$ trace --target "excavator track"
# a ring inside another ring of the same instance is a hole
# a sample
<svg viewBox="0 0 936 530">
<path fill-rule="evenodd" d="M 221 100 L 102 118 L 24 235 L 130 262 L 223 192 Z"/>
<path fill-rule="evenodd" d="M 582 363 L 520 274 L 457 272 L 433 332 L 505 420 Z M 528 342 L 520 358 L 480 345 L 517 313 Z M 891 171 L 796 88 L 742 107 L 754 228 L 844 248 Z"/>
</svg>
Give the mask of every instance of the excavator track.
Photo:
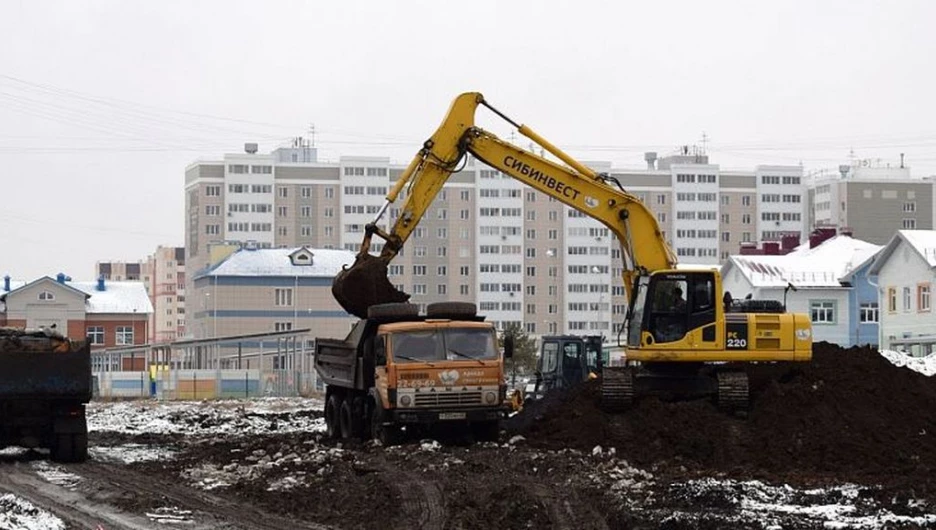
<svg viewBox="0 0 936 530">
<path fill-rule="evenodd" d="M 632 405 L 634 398 L 634 380 L 632 371 L 626 368 L 621 369 L 606 368 L 602 370 L 601 383 L 601 408 L 608 412 L 623 412 Z"/>
<path fill-rule="evenodd" d="M 743 413 L 748 410 L 749 402 L 749 386 L 748 377 L 745 372 L 735 371 L 721 371 L 717 373 L 717 403 L 720 408 L 728 412 L 738 412 Z"/>
</svg>

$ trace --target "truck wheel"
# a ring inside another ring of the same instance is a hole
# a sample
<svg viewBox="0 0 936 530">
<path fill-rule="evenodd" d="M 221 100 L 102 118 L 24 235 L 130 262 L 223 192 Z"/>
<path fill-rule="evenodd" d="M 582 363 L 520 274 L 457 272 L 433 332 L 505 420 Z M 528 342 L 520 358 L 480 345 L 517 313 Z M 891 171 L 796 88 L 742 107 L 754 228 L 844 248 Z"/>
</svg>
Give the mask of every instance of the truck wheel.
<svg viewBox="0 0 936 530">
<path fill-rule="evenodd" d="M 427 317 L 432 318 L 474 317 L 477 315 L 477 307 L 474 303 L 468 302 L 438 302 L 427 305 L 426 311 Z"/>
<path fill-rule="evenodd" d="M 51 459 L 55 462 L 62 463 L 68 463 L 75 462 L 75 456 L 73 440 L 73 434 L 69 433 L 63 433 L 54 435 L 54 440 L 50 452 Z"/>
<path fill-rule="evenodd" d="M 79 463 L 88 460 L 88 435 L 85 433 L 77 433 L 71 435 L 72 440 L 73 462 Z"/>
<path fill-rule="evenodd" d="M 339 421 L 339 414 L 341 403 L 341 401 L 335 394 L 328 397 L 325 408 L 326 435 L 330 439 L 337 439 L 340 433 Z"/>
<path fill-rule="evenodd" d="M 400 430 L 398 426 L 394 425 L 385 425 L 387 415 L 383 408 L 377 403 L 371 415 L 371 436 L 373 440 L 378 440 L 386 447 L 400 443 Z"/>
<path fill-rule="evenodd" d="M 495 420 L 494 421 L 476 422 L 471 425 L 472 434 L 477 442 L 495 442 L 498 440 L 500 432 L 500 422 Z"/>
<path fill-rule="evenodd" d="M 419 313 L 418 305 L 407 303 L 389 303 L 387 304 L 378 304 L 368 308 L 368 318 L 403 317 L 416 317 Z"/>
<path fill-rule="evenodd" d="M 350 439 L 354 436 L 353 429 L 353 412 L 350 398 L 342 401 L 339 411 L 339 421 L 341 438 L 345 440 Z"/>
</svg>

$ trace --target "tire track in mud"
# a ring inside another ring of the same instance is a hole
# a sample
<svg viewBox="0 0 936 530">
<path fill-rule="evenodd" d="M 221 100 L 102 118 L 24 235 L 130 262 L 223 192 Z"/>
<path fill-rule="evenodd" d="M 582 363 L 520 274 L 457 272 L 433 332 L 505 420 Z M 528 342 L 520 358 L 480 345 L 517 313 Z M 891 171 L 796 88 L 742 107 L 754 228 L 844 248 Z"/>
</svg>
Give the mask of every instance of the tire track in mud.
<svg viewBox="0 0 936 530">
<path fill-rule="evenodd" d="M 125 513 L 112 506 L 92 500 L 78 491 L 73 491 L 49 482 L 36 474 L 28 464 L 16 462 L 14 463 L 0 463 L 0 491 L 4 491 L 26 500 L 34 505 L 55 515 L 70 527 L 87 528 L 106 528 L 110 530 L 150 530 L 155 523 L 146 518 Z M 192 525 L 186 527 L 191 529 L 206 528 Z"/>
<path fill-rule="evenodd" d="M 444 497 L 441 486 L 438 482 L 421 477 L 415 473 L 400 472 L 396 487 L 402 498 L 403 503 L 402 507 L 404 512 L 416 523 L 414 527 L 423 530 L 442 530 L 446 519 L 446 511 Z"/>
<path fill-rule="evenodd" d="M 547 514 L 554 528 L 560 530 L 575 530 L 581 528 L 590 528 L 598 530 L 607 530 L 608 528 L 604 518 L 595 513 L 588 504 L 582 503 L 575 489 L 570 487 L 567 491 L 558 492 L 553 489 L 557 486 L 544 484 L 540 482 L 535 482 L 523 486 L 548 509 Z M 581 509 L 577 510 L 577 507 L 587 509 L 587 513 L 582 513 Z"/>
<path fill-rule="evenodd" d="M 284 528 L 314 530 L 328 530 L 330 527 L 309 522 L 286 518 L 260 510 L 253 506 L 206 492 L 193 487 L 186 486 L 144 475 L 127 468 L 99 462 L 88 462 L 71 467 L 72 470 L 108 483 L 120 489 L 140 494 L 145 497 L 166 498 L 186 508 L 202 512 L 225 522 L 220 528 L 240 528 L 250 530 L 280 530 Z M 217 523 L 211 528 L 218 528 Z"/>
</svg>

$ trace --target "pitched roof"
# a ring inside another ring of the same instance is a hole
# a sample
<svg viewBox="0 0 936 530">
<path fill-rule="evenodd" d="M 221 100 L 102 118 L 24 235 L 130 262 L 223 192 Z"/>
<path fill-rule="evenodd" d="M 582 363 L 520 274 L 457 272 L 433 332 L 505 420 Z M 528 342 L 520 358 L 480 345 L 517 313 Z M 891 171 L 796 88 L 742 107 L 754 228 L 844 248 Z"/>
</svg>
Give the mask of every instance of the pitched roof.
<svg viewBox="0 0 936 530">
<path fill-rule="evenodd" d="M 140 314 L 151 314 L 154 310 L 151 301 L 142 282 L 134 281 L 105 281 L 105 291 L 97 291 L 98 282 L 76 282 L 72 281 L 69 285 L 90 295 L 86 302 L 86 313 L 99 314 L 103 313 L 112 314 L 118 313 L 127 314 L 133 313 Z"/>
<path fill-rule="evenodd" d="M 735 255 L 730 257 L 725 267 L 736 266 L 754 287 L 785 287 L 789 282 L 798 287 L 841 287 L 843 281 L 856 269 L 873 257 L 883 247 L 843 235 L 838 235 L 813 248 L 806 244 L 801 245 L 787 255 Z"/>
<path fill-rule="evenodd" d="M 105 291 L 97 291 L 98 281 L 82 282 L 68 281 L 61 283 L 47 276 L 31 282 L 16 280 L 11 280 L 11 290 L 0 295 L 0 300 L 5 300 L 6 296 L 23 288 L 45 281 L 49 281 L 64 288 L 78 292 L 85 296 L 86 312 L 90 314 L 105 314 L 126 313 L 149 314 L 153 312 L 153 307 L 143 283 L 138 281 L 105 281 Z M 0 310 L 6 310 L 5 303 L 0 305 Z"/>
<path fill-rule="evenodd" d="M 884 264 L 897 248 L 901 242 L 906 242 L 931 268 L 936 267 L 936 231 L 932 230 L 899 230 L 891 239 L 877 257 L 871 267 L 870 274 L 878 274 L 881 268 Z"/>
<path fill-rule="evenodd" d="M 338 274 L 344 265 L 353 264 L 356 253 L 346 250 L 324 249 L 308 249 L 313 256 L 311 265 L 294 265 L 290 257 L 303 247 L 298 248 L 262 249 L 251 250 L 240 249 L 213 267 L 196 274 L 195 278 L 210 276 L 245 276 L 332 277 Z"/>
</svg>

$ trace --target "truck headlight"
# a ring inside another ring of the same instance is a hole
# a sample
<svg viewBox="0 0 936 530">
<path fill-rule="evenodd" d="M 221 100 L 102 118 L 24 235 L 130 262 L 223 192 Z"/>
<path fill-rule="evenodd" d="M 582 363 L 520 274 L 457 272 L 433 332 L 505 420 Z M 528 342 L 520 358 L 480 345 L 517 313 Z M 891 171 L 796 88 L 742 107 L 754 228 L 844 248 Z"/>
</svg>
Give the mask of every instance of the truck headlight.
<svg viewBox="0 0 936 530">
<path fill-rule="evenodd" d="M 484 397 L 485 403 L 489 405 L 492 405 L 496 403 L 497 399 L 497 395 L 493 392 L 487 392 Z"/>
<path fill-rule="evenodd" d="M 409 407 L 412 403 L 412 401 L 413 401 L 411 396 L 407 394 L 408 395 L 402 395 L 400 398 L 400 404 L 405 407 Z"/>
<path fill-rule="evenodd" d="M 811 336 L 811 330 L 807 328 L 800 328 L 795 331 L 796 339 L 803 340 L 808 340 Z"/>
</svg>

